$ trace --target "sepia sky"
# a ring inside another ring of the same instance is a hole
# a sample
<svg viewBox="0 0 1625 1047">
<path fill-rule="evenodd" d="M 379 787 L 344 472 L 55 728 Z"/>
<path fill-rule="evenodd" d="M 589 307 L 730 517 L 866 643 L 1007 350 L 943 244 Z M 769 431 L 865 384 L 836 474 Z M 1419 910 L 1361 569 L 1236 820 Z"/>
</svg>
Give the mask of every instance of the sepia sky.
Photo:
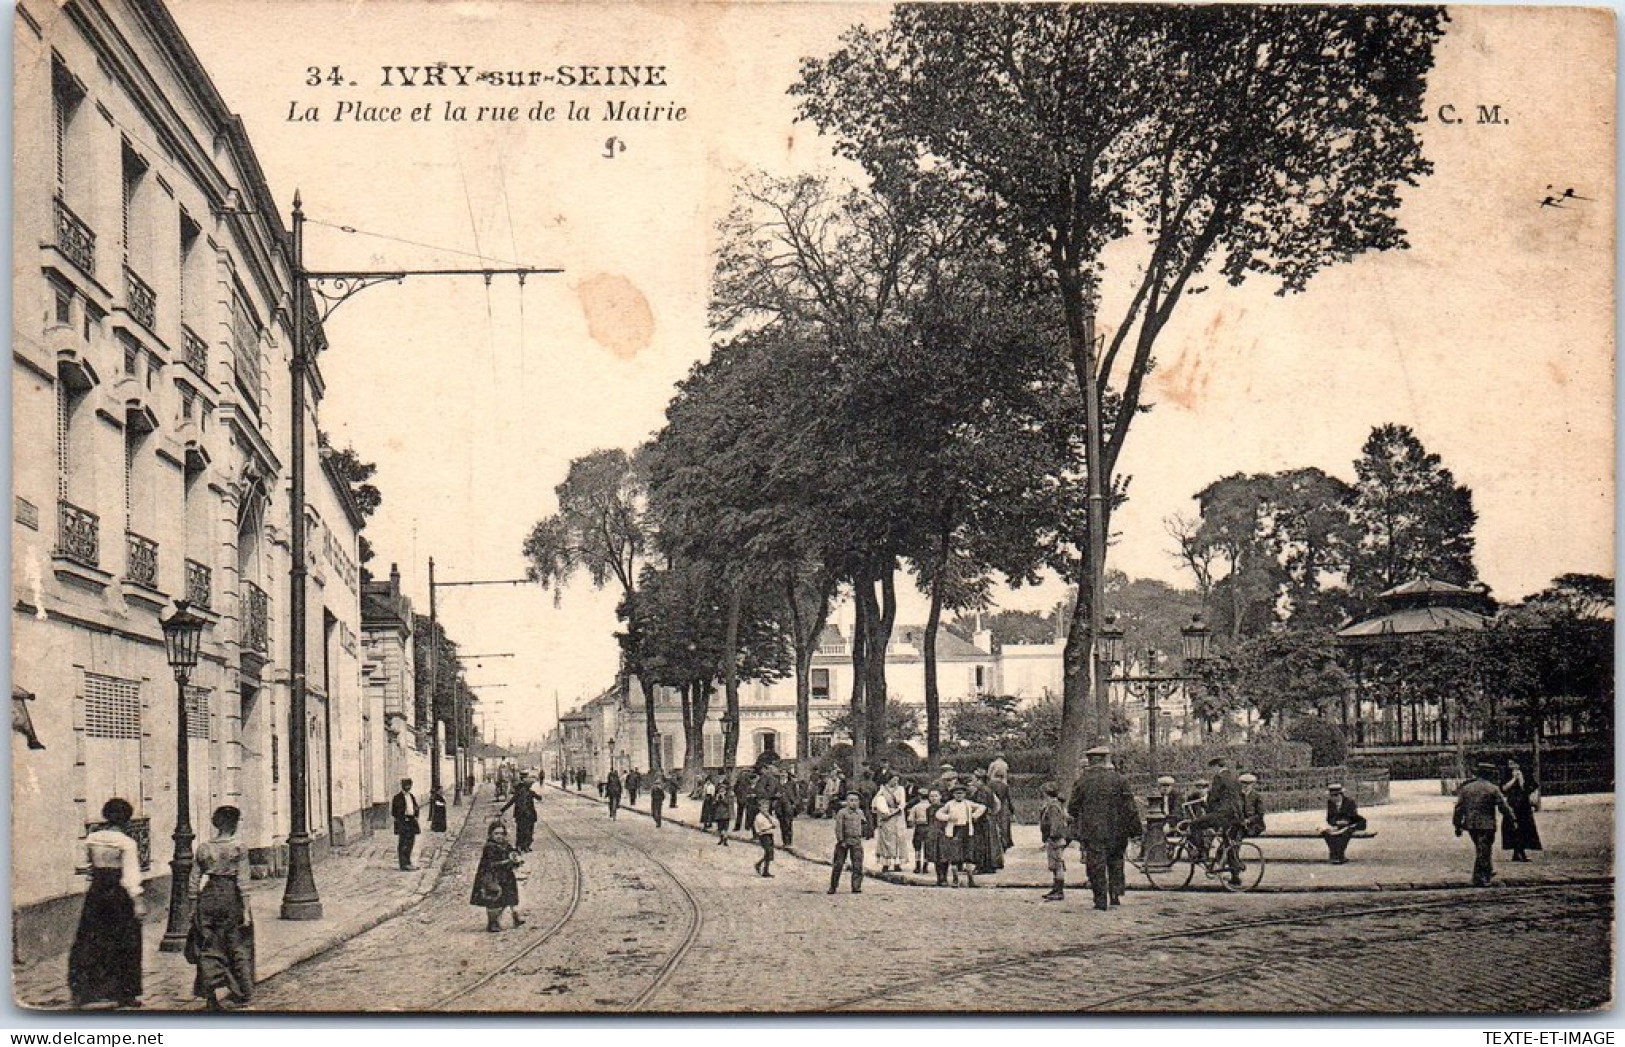
<svg viewBox="0 0 1625 1047">
<path fill-rule="evenodd" d="M 364 291 L 329 321 L 321 425 L 377 464 L 384 504 L 369 528 L 378 576 L 396 561 L 420 610 L 427 610 L 426 559 L 442 580 L 520 578 L 520 546 L 532 523 L 556 509 L 553 492 L 571 459 L 601 447 L 633 448 L 658 429 L 674 384 L 706 353 L 705 302 L 713 228 L 739 171 L 844 170 L 785 95 L 802 56 L 827 54 L 850 23 L 883 23 L 885 7 L 833 4 L 168 1 L 228 105 L 241 114 L 286 221 L 296 186 L 308 215 L 306 265 L 315 270 L 524 264 L 567 271 L 526 281 L 423 278 Z M 1111 567 L 1184 585 L 1161 521 L 1196 509 L 1191 494 L 1222 475 L 1314 465 L 1352 480 L 1352 463 L 1372 425 L 1409 424 L 1475 494 L 1479 573 L 1502 599 L 1520 598 L 1564 571 L 1613 572 L 1613 27 L 1610 13 L 1550 8 L 1455 8 L 1430 84 L 1425 149 L 1437 171 L 1405 198 L 1411 251 L 1367 258 L 1319 276 L 1303 294 L 1280 298 L 1266 285 L 1211 288 L 1184 303 L 1162 339 L 1150 413 L 1137 420 L 1121 461 L 1131 499 L 1116 515 Z M 486 705 L 501 741 L 537 737 L 552 724 L 554 690 L 565 708 L 613 682 L 615 595 L 593 592 L 584 577 L 559 597 L 528 587 L 441 590 L 441 617 L 466 651 L 517 653 L 470 671 Z M 664 65 L 666 89 L 380 87 L 382 67 L 443 63 L 493 70 L 553 70 L 562 65 Z M 330 119 L 337 104 L 433 107 L 429 122 L 363 123 Z M 604 123 L 610 99 L 684 106 L 684 122 Z M 554 122 L 474 123 L 477 107 L 538 104 L 560 110 Z M 1001 596 L 1004 607 L 1048 607 L 1060 594 L 1056 587 Z M 308 67 L 336 67 L 357 86 L 304 86 Z M 1542 209 L 1550 185 L 1592 199 Z M 565 121 L 569 101 L 591 106 L 592 122 Z M 1477 106 L 1500 105 L 1501 124 L 1479 124 Z M 924 600 L 909 598 L 899 620 L 923 620 Z M 468 106 L 468 123 L 445 122 L 445 103 Z M 321 121 L 289 121 L 308 105 L 322 109 Z"/>
</svg>

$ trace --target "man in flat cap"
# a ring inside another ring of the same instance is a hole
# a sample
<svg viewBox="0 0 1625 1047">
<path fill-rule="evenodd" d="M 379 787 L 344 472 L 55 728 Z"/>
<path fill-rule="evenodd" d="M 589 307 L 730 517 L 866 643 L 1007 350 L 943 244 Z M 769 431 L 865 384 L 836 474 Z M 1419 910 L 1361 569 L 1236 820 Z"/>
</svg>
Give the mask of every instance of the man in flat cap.
<svg viewBox="0 0 1625 1047">
<path fill-rule="evenodd" d="M 1342 783 L 1331 783 L 1328 788 L 1326 823 L 1320 831 L 1329 849 L 1329 861 L 1333 864 L 1344 864 L 1347 860 L 1345 856 L 1349 841 L 1354 833 L 1365 830 L 1367 824 L 1366 819 L 1360 814 L 1353 798 L 1346 795 Z"/>
<path fill-rule="evenodd" d="M 1205 803 L 1205 812 L 1191 821 L 1190 833 L 1198 853 L 1206 857 L 1208 850 L 1208 831 L 1216 830 L 1226 837 L 1242 823 L 1241 784 L 1239 779 L 1223 757 L 1215 757 L 1209 761 L 1210 782 Z M 1239 882 L 1240 869 L 1232 865 L 1229 871 L 1233 884 Z"/>
<path fill-rule="evenodd" d="M 1087 763 L 1074 784 L 1068 804 L 1068 812 L 1072 820 L 1072 834 L 1082 844 L 1088 877 L 1097 911 L 1120 904 L 1125 887 L 1124 857 L 1128 841 L 1142 835 L 1139 813 L 1126 778 L 1108 765 L 1111 750 L 1101 745 L 1085 752 Z"/>
<path fill-rule="evenodd" d="M 1245 835 L 1254 837 L 1265 832 L 1265 810 L 1261 794 L 1257 787 L 1257 776 L 1247 772 L 1239 777 L 1242 787 L 1242 828 Z"/>
<path fill-rule="evenodd" d="M 1475 860 L 1472 883 L 1477 887 L 1490 887 L 1493 877 L 1492 855 L 1496 834 L 1496 814 L 1499 810 L 1510 827 L 1516 828 L 1516 816 L 1493 780 L 1496 774 L 1495 764 L 1481 761 L 1476 768 L 1477 777 L 1461 786 L 1458 791 L 1453 820 L 1456 837 L 1468 832 L 1475 846 Z"/>
</svg>

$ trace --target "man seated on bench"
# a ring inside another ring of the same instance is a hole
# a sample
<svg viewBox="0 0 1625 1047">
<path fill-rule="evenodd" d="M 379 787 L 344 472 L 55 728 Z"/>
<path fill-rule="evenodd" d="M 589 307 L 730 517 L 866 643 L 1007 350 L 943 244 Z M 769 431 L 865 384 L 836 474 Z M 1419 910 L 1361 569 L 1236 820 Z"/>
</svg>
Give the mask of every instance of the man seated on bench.
<svg viewBox="0 0 1625 1047">
<path fill-rule="evenodd" d="M 1262 797 L 1257 788 L 1257 776 L 1247 772 L 1239 777 L 1242 787 L 1242 828 L 1244 836 L 1258 836 L 1266 830 L 1265 813 Z"/>
<path fill-rule="evenodd" d="M 1343 864 L 1347 861 L 1345 854 L 1350 838 L 1357 832 L 1365 831 L 1367 824 L 1366 820 L 1359 812 L 1354 800 L 1344 794 L 1343 786 L 1337 782 L 1328 786 L 1326 825 L 1319 832 L 1325 838 L 1329 851 L 1329 861 L 1333 864 Z"/>
</svg>

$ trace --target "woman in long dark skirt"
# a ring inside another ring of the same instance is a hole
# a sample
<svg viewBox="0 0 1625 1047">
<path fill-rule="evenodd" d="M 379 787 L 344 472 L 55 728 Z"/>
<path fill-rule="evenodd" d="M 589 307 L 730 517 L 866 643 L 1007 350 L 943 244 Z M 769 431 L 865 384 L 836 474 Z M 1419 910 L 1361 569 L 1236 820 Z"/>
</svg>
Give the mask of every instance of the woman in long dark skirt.
<svg viewBox="0 0 1625 1047">
<path fill-rule="evenodd" d="M 518 927 L 526 923 L 517 912 L 519 900 L 515 869 L 523 860 L 516 849 L 510 845 L 505 824 L 498 820 L 489 825 L 487 840 L 482 853 L 471 893 L 470 904 L 484 908 L 488 914 L 487 932 L 500 932 L 500 918 L 505 908 L 512 911 L 513 926 Z"/>
<path fill-rule="evenodd" d="M 246 866 L 246 850 L 237 837 L 241 811 L 230 805 L 217 808 L 210 819 L 215 831 L 214 838 L 198 846 L 188 885 L 193 905 L 193 916 L 186 957 L 196 965 L 193 991 L 211 1011 L 239 1009 L 251 1000 L 255 981 L 255 949 L 252 916 L 240 889 L 240 877 Z"/>
<path fill-rule="evenodd" d="M 1005 866 L 1003 836 L 998 824 L 1002 806 L 997 794 L 989 787 L 985 771 L 978 770 L 970 796 L 971 801 L 985 808 L 985 812 L 975 822 L 969 858 L 975 864 L 977 873 L 986 874 L 996 873 Z"/>
<path fill-rule="evenodd" d="M 1539 785 L 1533 778 L 1525 775 L 1516 759 L 1509 762 L 1509 779 L 1501 788 L 1516 819 L 1515 823 L 1502 818 L 1502 848 L 1513 852 L 1511 860 L 1515 862 L 1528 862 L 1527 850 L 1541 851 L 1542 846 L 1534 814 L 1539 801 Z"/>
<path fill-rule="evenodd" d="M 102 808 L 103 826 L 87 835 L 79 844 L 79 870 L 91 878 L 69 959 L 68 983 L 75 1009 L 108 1002 L 120 1007 L 138 1007 L 142 988 L 142 946 L 140 917 L 144 915 L 138 846 L 128 831 L 134 807 L 122 798 L 109 799 Z"/>
</svg>

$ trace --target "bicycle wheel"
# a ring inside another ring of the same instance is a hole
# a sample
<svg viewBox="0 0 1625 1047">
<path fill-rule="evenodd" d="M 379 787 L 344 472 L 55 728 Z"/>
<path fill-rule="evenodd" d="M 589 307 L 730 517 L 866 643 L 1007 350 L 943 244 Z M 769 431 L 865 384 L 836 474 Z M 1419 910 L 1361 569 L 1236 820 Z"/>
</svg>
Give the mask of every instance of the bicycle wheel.
<svg viewBox="0 0 1625 1047">
<path fill-rule="evenodd" d="M 1235 876 L 1221 875 L 1220 880 L 1227 890 L 1234 892 L 1245 892 L 1257 886 L 1261 881 L 1264 873 L 1265 861 L 1260 848 L 1254 843 L 1242 841 L 1231 846 L 1235 861 L 1232 867 L 1238 870 Z"/>
<path fill-rule="evenodd" d="M 1155 890 L 1176 890 L 1187 886 L 1194 876 L 1195 864 L 1191 859 L 1188 844 L 1182 841 L 1176 845 L 1170 845 L 1167 859 L 1162 862 L 1135 861 L 1136 866 L 1140 868 Z"/>
</svg>

